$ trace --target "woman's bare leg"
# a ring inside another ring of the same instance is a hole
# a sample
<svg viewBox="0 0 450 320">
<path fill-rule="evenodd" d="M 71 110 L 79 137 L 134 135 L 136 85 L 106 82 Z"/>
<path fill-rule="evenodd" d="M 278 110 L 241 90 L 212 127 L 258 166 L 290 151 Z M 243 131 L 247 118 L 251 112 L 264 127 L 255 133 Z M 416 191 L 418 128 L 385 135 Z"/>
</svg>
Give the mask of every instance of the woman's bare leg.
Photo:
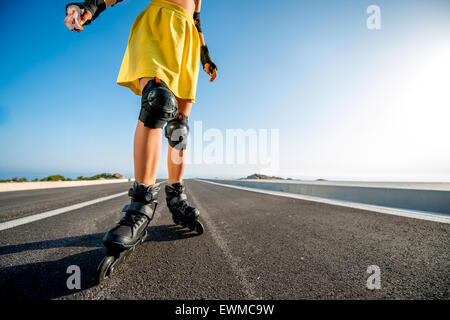
<svg viewBox="0 0 450 320">
<path fill-rule="evenodd" d="M 136 182 L 141 184 L 152 185 L 156 183 L 156 177 L 162 146 L 162 129 L 159 128 L 155 129 L 148 128 L 138 119 L 134 139 L 134 173 Z M 149 80 L 154 78 L 141 78 L 140 83 L 141 89 L 143 89 Z"/>
<path fill-rule="evenodd" d="M 186 150 L 177 150 L 169 145 L 167 162 L 169 178 L 168 179 L 168 183 L 165 187 L 166 201 L 173 220 L 175 224 L 189 227 L 190 230 L 195 230 L 198 234 L 202 234 L 204 230 L 203 226 L 199 220 L 200 213 L 198 209 L 190 205 L 186 198 L 185 187 L 182 180 L 185 166 L 185 156 Z M 189 100 L 185 100 L 177 99 L 178 103 L 178 111 L 187 117 L 190 115 L 192 104 Z"/>
<path fill-rule="evenodd" d="M 185 156 L 186 150 L 177 150 L 169 145 L 168 152 L 167 164 L 168 170 L 168 184 L 172 184 L 178 182 L 182 182 L 185 166 Z M 192 105 L 191 100 L 183 99 L 177 99 L 178 103 L 178 107 L 179 113 L 183 113 L 187 117 L 189 117 L 191 111 Z"/>
</svg>

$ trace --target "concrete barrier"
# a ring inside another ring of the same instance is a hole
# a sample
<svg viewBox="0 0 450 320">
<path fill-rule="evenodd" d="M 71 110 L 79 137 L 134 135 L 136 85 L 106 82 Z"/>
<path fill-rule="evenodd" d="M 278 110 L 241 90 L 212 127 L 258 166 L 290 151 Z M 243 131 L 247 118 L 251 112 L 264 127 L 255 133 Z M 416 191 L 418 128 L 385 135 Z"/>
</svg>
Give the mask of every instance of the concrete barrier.
<svg viewBox="0 0 450 320">
<path fill-rule="evenodd" d="M 375 205 L 396 208 L 441 213 L 450 214 L 450 190 L 435 190 L 428 188 L 419 189 L 395 187 L 389 187 L 387 182 L 385 186 L 366 186 L 371 183 L 363 183 L 364 186 L 352 185 L 335 185 L 331 182 L 323 183 L 258 180 L 242 180 L 220 179 L 203 179 L 209 181 L 237 186 L 270 190 L 319 197 L 330 199 Z"/>
</svg>

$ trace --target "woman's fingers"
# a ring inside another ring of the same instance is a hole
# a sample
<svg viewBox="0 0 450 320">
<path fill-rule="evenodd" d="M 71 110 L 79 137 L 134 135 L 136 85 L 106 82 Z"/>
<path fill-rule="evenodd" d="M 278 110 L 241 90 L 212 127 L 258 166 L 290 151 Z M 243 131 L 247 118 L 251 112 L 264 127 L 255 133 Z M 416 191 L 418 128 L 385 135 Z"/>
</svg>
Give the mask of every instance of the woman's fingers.
<svg viewBox="0 0 450 320">
<path fill-rule="evenodd" d="M 73 22 L 73 16 L 72 11 L 69 11 L 68 15 L 65 17 L 64 22 L 67 28 L 72 31 L 73 29 L 74 31 L 74 26 L 72 22 Z"/>
<path fill-rule="evenodd" d="M 65 19 L 64 18 L 64 22 L 67 28 L 72 31 L 74 30 L 81 29 L 81 26 L 78 21 L 78 14 L 76 10 L 69 10 L 69 12 Z"/>
<path fill-rule="evenodd" d="M 74 30 L 78 32 L 79 32 L 85 29 L 82 26 L 84 23 L 92 18 L 92 15 L 90 11 L 86 10 L 86 11 L 81 17 L 80 19 L 79 15 L 79 11 L 74 8 L 69 7 L 67 15 L 65 19 L 64 18 L 64 22 L 69 30 Z"/>
<path fill-rule="evenodd" d="M 215 68 L 212 73 L 212 75 L 210 81 L 211 82 L 213 82 L 217 77 L 217 71 Z"/>
<path fill-rule="evenodd" d="M 211 78 L 210 77 L 210 82 L 212 82 L 216 79 L 217 75 L 217 71 L 216 68 L 211 68 L 211 65 L 209 63 L 205 63 L 204 67 L 205 71 Z"/>
<path fill-rule="evenodd" d="M 79 31 L 83 30 L 82 25 L 81 27 L 78 11 L 74 10 L 73 17 L 73 23 L 76 30 L 76 31 L 81 32 Z"/>
<path fill-rule="evenodd" d="M 81 20 L 81 25 L 82 25 L 86 22 L 92 18 L 92 13 L 88 10 L 86 10 L 86 11 L 83 15 L 80 20 Z"/>
<path fill-rule="evenodd" d="M 204 68 L 206 72 L 209 76 L 211 76 L 210 69 L 210 65 L 209 63 L 205 63 Z"/>
</svg>

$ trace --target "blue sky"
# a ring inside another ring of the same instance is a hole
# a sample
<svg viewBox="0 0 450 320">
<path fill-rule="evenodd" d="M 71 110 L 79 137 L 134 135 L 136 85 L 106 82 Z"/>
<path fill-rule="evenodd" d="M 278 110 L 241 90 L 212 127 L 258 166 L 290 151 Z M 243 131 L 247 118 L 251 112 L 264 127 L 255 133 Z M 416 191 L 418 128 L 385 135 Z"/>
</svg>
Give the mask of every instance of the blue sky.
<svg viewBox="0 0 450 320">
<path fill-rule="evenodd" d="M 417 180 L 450 181 L 450 127 L 448 121 L 450 114 L 450 44 L 450 1 L 325 1 L 203 0 L 202 24 L 211 54 L 219 68 L 219 77 L 212 85 L 205 74 L 200 73 L 197 100 L 189 121 L 202 121 L 203 130 L 216 129 L 225 134 L 226 129 L 279 129 L 278 167 L 273 174 L 306 179 L 381 180 Z M 127 0 L 107 10 L 82 33 L 69 32 L 63 24 L 65 1 L 43 0 L 19 2 L 9 1 L 3 5 L 0 22 L 2 34 L 0 93 L 0 179 L 15 176 L 32 178 L 58 173 L 73 177 L 104 172 L 119 172 L 133 176 L 132 142 L 141 98 L 115 83 L 134 18 L 147 6 L 148 0 Z M 264 170 L 263 166 L 250 164 L 192 164 L 187 165 L 186 176 L 217 176 L 238 177 Z M 377 4 L 381 10 L 381 31 L 366 28 L 367 6 Z M 159 169 L 159 177 L 166 177 L 165 151 Z M 163 150 L 168 146 L 164 139 Z"/>
</svg>

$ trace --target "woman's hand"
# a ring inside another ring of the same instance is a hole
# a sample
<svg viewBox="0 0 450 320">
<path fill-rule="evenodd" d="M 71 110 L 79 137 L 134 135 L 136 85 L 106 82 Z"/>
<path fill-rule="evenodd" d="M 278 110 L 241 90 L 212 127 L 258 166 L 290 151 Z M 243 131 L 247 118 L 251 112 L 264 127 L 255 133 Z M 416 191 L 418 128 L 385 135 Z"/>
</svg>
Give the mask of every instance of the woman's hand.
<svg viewBox="0 0 450 320">
<path fill-rule="evenodd" d="M 88 10 L 83 10 L 85 11 L 83 15 L 81 15 L 81 10 L 78 6 L 74 5 L 70 5 L 67 9 L 67 15 L 65 19 L 64 18 L 64 22 L 68 29 L 72 31 L 74 30 L 80 33 L 83 29 L 84 30 L 82 26 L 85 22 L 92 19 L 92 13 Z"/>
<path fill-rule="evenodd" d="M 211 78 L 210 77 L 210 82 L 212 82 L 216 79 L 217 75 L 217 67 L 213 61 L 212 60 L 209 54 L 209 51 L 206 45 L 202 45 L 201 48 L 201 62 L 205 71 Z"/>
<path fill-rule="evenodd" d="M 204 67 L 205 72 L 211 77 L 210 80 L 210 82 L 213 82 L 217 77 L 217 68 L 214 62 L 210 61 L 210 62 L 205 64 Z"/>
</svg>

